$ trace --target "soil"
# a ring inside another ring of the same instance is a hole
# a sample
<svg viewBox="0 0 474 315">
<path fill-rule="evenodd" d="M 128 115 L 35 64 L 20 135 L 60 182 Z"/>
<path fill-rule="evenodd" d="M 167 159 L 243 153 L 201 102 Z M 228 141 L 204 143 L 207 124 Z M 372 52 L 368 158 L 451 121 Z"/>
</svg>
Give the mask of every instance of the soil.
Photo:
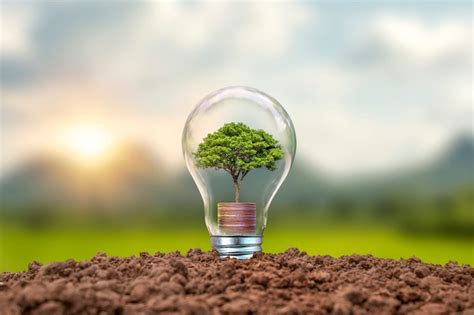
<svg viewBox="0 0 474 315">
<path fill-rule="evenodd" d="M 337 259 L 327 256 L 310 256 L 293 248 L 279 254 L 256 254 L 251 260 L 220 259 L 215 252 L 204 252 L 195 248 L 183 256 L 178 253 L 162 254 L 141 253 L 138 257 L 118 258 L 99 253 L 90 260 L 78 262 L 73 260 L 45 265 L 33 261 L 26 272 L 0 274 L 0 314 L 6 314 L 166 314 L 447 314 L 474 314 L 474 297 L 471 284 L 474 274 L 474 267 L 451 262 L 443 266 L 423 263 L 415 257 L 405 260 L 378 259 L 372 256 L 345 256 Z"/>
</svg>

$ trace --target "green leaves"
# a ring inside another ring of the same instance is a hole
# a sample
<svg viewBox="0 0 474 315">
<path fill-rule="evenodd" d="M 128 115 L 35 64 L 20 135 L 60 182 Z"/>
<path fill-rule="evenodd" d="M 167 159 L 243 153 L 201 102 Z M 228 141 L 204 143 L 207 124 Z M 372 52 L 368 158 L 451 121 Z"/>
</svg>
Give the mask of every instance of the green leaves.
<svg viewBox="0 0 474 315">
<path fill-rule="evenodd" d="M 232 176 L 234 183 L 238 183 L 253 169 L 264 167 L 270 170 L 275 170 L 276 166 L 276 161 L 284 158 L 284 152 L 280 144 L 271 135 L 260 129 L 259 130 L 253 129 L 242 123 L 227 123 L 215 132 L 207 135 L 194 154 L 196 165 L 201 168 L 211 168 L 222 169 L 226 171 Z"/>
</svg>

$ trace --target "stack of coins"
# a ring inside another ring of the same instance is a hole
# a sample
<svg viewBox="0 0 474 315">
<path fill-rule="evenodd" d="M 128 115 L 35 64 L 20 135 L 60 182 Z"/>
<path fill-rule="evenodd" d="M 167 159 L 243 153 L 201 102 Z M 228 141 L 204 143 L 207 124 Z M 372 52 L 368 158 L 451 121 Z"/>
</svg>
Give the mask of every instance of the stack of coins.
<svg viewBox="0 0 474 315">
<path fill-rule="evenodd" d="M 232 234 L 252 234 L 256 232 L 256 203 L 238 202 L 240 203 L 232 202 L 224 202 L 222 203 L 218 203 L 218 225 L 221 232 Z"/>
</svg>

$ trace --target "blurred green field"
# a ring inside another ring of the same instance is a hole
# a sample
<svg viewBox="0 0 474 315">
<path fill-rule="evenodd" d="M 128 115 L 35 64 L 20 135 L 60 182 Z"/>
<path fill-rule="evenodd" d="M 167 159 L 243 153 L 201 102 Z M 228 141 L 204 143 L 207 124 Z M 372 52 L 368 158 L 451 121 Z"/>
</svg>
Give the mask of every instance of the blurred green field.
<svg viewBox="0 0 474 315">
<path fill-rule="evenodd" d="M 19 226 L 0 226 L 0 271 L 18 271 L 25 270 L 29 262 L 36 260 L 44 263 L 72 258 L 79 260 L 90 258 L 98 251 L 102 251 L 111 256 L 122 256 L 135 255 L 143 251 L 153 253 L 158 251 L 167 252 L 178 250 L 184 254 L 188 249 L 199 247 L 205 250 L 210 250 L 209 238 L 206 229 L 188 228 L 138 228 L 114 229 L 57 227 L 46 229 L 30 229 Z M 265 252 L 279 252 L 291 247 L 296 247 L 313 255 L 325 255 L 340 256 L 355 253 L 372 255 L 385 258 L 408 258 L 415 255 L 426 262 L 444 264 L 450 260 L 474 265 L 473 239 L 413 235 L 403 234 L 394 230 L 356 227 L 316 227 L 312 229 L 305 227 L 299 229 L 294 227 L 288 228 L 274 226 L 267 229 L 263 244 Z"/>
</svg>

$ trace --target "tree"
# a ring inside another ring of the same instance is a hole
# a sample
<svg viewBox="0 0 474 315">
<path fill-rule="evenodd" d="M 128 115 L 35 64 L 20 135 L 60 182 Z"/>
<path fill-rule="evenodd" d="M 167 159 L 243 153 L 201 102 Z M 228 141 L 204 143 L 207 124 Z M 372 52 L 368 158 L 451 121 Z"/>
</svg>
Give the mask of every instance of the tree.
<svg viewBox="0 0 474 315">
<path fill-rule="evenodd" d="M 240 202 L 240 184 L 244 178 L 251 170 L 264 167 L 272 171 L 276 169 L 276 162 L 284 157 L 284 152 L 281 145 L 269 134 L 263 130 L 259 130 L 253 129 L 242 123 L 231 123 L 226 123 L 226 124 L 215 132 L 208 134 L 199 145 L 197 151 L 193 154 L 196 162 L 196 166 L 202 168 L 209 168 L 222 169 L 232 176 L 234 187 L 235 202 Z"/>
</svg>

